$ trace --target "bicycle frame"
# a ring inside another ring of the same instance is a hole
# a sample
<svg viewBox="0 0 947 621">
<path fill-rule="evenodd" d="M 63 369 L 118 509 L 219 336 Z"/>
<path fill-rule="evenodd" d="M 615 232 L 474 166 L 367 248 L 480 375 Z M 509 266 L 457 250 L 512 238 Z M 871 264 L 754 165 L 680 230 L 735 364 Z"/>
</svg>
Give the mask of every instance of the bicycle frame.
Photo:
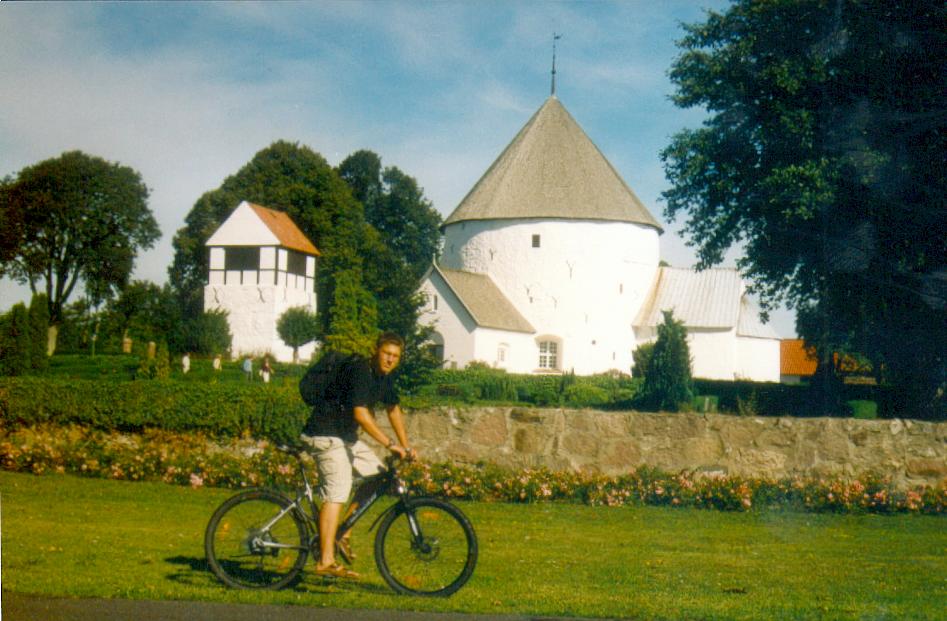
<svg viewBox="0 0 947 621">
<path fill-rule="evenodd" d="M 375 485 L 370 495 L 361 502 L 354 512 L 339 525 L 337 539 L 351 530 L 363 515 L 383 496 L 392 489 L 398 497 L 397 501 L 380 513 L 368 529 L 372 531 L 388 513 L 405 504 L 407 496 L 407 487 L 397 474 L 393 458 L 386 460 L 388 469 L 374 478 L 365 480 L 361 485 Z M 265 524 L 261 530 L 267 531 L 289 512 L 296 511 L 302 516 L 310 530 L 309 547 L 311 551 L 318 546 L 319 540 L 318 524 L 320 508 L 315 499 L 313 487 L 306 472 L 306 468 L 298 453 L 288 451 L 296 457 L 298 469 L 303 485 L 297 492 L 295 500 L 282 511 Z M 261 546 L 267 548 L 290 548 L 299 549 L 299 546 L 269 542 L 260 542 Z M 409 515 L 409 522 L 412 533 L 416 538 L 419 534 L 419 529 L 413 516 Z M 303 502 L 304 497 L 310 511 L 305 510 Z"/>
</svg>

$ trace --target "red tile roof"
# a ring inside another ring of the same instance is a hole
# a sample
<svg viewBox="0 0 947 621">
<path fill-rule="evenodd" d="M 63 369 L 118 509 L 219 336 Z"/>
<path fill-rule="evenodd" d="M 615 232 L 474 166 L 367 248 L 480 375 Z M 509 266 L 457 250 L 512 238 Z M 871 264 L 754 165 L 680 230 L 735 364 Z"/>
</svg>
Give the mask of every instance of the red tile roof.
<svg viewBox="0 0 947 621">
<path fill-rule="evenodd" d="M 780 341 L 780 375 L 810 376 L 814 375 L 817 365 L 817 361 L 814 350 L 807 350 L 804 340 L 800 339 L 785 339 Z"/>
<path fill-rule="evenodd" d="M 248 202 L 248 204 L 273 233 L 284 247 L 317 256 L 321 254 L 318 250 L 285 212 L 278 211 Z"/>
</svg>

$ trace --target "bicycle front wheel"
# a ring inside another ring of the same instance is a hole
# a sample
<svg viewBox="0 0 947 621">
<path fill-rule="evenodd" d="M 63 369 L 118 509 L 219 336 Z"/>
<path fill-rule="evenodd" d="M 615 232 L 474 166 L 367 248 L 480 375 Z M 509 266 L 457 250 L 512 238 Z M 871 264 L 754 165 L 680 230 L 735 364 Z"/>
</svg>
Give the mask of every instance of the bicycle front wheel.
<svg viewBox="0 0 947 621">
<path fill-rule="evenodd" d="M 458 508 L 447 502 L 432 498 L 420 498 L 408 501 L 388 514 L 381 523 L 375 539 L 375 559 L 380 573 L 389 586 L 399 593 L 426 596 L 447 596 L 453 594 L 467 582 L 474 571 L 478 554 L 477 538 L 469 520 Z"/>
<path fill-rule="evenodd" d="M 205 554 L 211 570 L 221 581 L 231 587 L 245 589 L 280 589 L 292 583 L 302 571 L 308 555 L 307 537 L 308 531 L 304 522 L 297 514 L 292 502 L 281 494 L 265 490 L 248 490 L 225 501 L 211 517 L 205 532 Z"/>
</svg>

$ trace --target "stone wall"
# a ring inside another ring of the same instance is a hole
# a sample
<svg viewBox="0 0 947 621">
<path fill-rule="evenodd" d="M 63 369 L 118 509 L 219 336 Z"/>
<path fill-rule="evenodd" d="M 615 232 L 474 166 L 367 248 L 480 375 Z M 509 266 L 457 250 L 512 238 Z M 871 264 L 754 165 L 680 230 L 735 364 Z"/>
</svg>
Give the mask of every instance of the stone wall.
<svg viewBox="0 0 947 621">
<path fill-rule="evenodd" d="M 647 465 L 671 472 L 688 471 L 718 472 L 732 475 L 778 477 L 800 475 L 854 477 L 871 471 L 891 477 L 895 485 L 936 484 L 947 479 L 947 424 L 902 420 L 863 420 L 832 418 L 763 418 L 708 414 L 667 414 L 485 407 L 481 408 L 436 408 L 405 412 L 409 436 L 427 460 L 468 463 L 489 462 L 508 467 L 545 467 L 555 470 L 583 470 L 614 474 L 626 473 L 638 465 Z M 379 420 L 387 430 L 387 418 L 379 411 Z"/>
</svg>

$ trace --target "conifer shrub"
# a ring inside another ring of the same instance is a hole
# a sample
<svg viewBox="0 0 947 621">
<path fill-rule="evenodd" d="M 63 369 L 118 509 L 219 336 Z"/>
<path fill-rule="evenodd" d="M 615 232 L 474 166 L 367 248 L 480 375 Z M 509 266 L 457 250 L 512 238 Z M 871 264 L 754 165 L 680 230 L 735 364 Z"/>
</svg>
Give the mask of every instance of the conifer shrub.
<svg viewBox="0 0 947 621">
<path fill-rule="evenodd" d="M 28 310 L 23 303 L 18 303 L 12 307 L 10 311 L 1 318 L 0 325 L 0 375 L 16 376 L 27 374 L 31 369 L 31 355 L 32 343 Z"/>
<path fill-rule="evenodd" d="M 690 355 L 686 337 L 686 329 L 683 322 L 673 319 L 673 311 L 663 311 L 664 321 L 658 327 L 658 336 L 648 363 L 642 392 L 641 405 L 647 409 L 671 411 L 678 411 L 689 408 L 693 398 L 693 388 Z"/>
</svg>

